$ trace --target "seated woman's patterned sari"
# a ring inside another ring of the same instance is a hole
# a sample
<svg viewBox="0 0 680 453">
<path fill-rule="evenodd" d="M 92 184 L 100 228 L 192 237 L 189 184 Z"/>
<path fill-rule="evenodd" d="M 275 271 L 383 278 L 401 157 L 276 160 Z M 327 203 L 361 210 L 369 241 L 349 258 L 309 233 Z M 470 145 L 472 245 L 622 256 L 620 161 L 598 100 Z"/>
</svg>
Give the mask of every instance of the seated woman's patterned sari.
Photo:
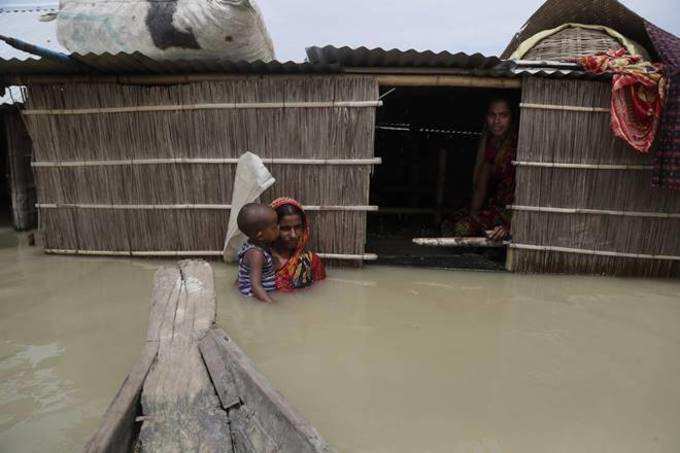
<svg viewBox="0 0 680 453">
<path fill-rule="evenodd" d="M 306 215 L 300 204 L 296 200 L 289 198 L 278 198 L 271 203 L 271 207 L 275 210 L 285 205 L 291 205 L 297 208 L 302 214 L 303 232 L 299 240 L 297 247 L 286 262 L 276 273 L 276 286 L 278 291 L 289 292 L 298 289 L 308 287 L 315 282 L 326 278 L 325 268 L 319 257 L 314 253 L 305 249 L 309 241 L 309 227 Z"/>
<path fill-rule="evenodd" d="M 443 231 L 444 235 L 461 236 L 471 236 L 484 235 L 485 230 L 490 230 L 500 225 L 510 231 L 511 211 L 506 208 L 513 202 L 515 185 L 515 169 L 512 163 L 516 156 L 517 136 L 516 132 L 511 132 L 499 146 L 495 147 L 485 137 L 481 145 L 475 170 L 475 180 L 478 176 L 479 170 L 483 162 L 489 163 L 491 169 L 487 191 L 487 199 L 479 212 L 475 215 L 471 215 L 468 209 L 458 211 L 452 218 L 447 231 Z"/>
</svg>

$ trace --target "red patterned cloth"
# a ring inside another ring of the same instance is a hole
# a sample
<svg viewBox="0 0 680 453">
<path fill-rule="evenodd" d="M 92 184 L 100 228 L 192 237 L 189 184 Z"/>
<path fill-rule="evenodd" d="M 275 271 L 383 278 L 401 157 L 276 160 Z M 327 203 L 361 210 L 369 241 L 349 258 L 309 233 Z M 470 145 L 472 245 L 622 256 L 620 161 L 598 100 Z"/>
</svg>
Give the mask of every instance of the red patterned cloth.
<svg viewBox="0 0 680 453">
<path fill-rule="evenodd" d="M 274 210 L 285 205 L 291 205 L 297 208 L 302 212 L 303 232 L 299 240 L 296 250 L 287 261 L 276 273 L 276 285 L 278 291 L 289 292 L 302 288 L 310 286 L 315 282 L 326 278 L 325 268 L 320 258 L 315 253 L 305 250 L 310 238 L 308 221 L 301 204 L 292 198 L 280 197 L 271 202 L 271 206 Z"/>
<path fill-rule="evenodd" d="M 597 74 L 614 73 L 611 100 L 611 126 L 614 134 L 624 140 L 641 153 L 647 153 L 652 146 L 661 117 L 666 91 L 666 82 L 663 65 L 642 61 L 639 56 L 631 56 L 624 47 L 616 51 L 611 50 L 605 53 L 581 57 L 579 61 L 586 71 Z"/>
</svg>

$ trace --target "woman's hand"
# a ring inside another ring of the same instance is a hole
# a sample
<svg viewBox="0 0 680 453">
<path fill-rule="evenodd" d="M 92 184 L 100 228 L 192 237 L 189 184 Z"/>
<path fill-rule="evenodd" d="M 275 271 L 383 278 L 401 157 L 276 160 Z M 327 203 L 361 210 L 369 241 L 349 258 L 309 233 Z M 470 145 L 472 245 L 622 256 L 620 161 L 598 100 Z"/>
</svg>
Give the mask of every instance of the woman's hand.
<svg viewBox="0 0 680 453">
<path fill-rule="evenodd" d="M 497 226 L 492 230 L 488 236 L 490 240 L 498 242 L 503 240 L 507 238 L 509 236 L 509 232 L 505 227 L 501 226 Z"/>
</svg>

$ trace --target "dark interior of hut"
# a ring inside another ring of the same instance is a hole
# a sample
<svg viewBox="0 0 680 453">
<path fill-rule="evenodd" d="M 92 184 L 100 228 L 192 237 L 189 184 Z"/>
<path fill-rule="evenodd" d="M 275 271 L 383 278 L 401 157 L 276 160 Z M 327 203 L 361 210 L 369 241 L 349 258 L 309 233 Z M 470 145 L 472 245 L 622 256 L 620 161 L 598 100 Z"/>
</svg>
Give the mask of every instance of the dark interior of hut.
<svg viewBox="0 0 680 453">
<path fill-rule="evenodd" d="M 367 251 L 378 254 L 382 263 L 443 267 L 499 269 L 503 266 L 505 259 L 505 248 L 446 248 L 419 246 L 412 243 L 413 238 L 440 237 L 440 223 L 468 206 L 472 195 L 472 178 L 478 143 L 482 133 L 488 102 L 499 97 L 508 99 L 513 106 L 518 106 L 520 98 L 520 91 L 481 88 L 420 87 L 381 87 L 380 92 L 384 105 L 377 110 L 375 145 L 375 156 L 382 158 L 382 164 L 375 167 L 371 183 L 370 204 L 379 206 L 379 210 L 368 214 Z"/>
<path fill-rule="evenodd" d="M 11 224 L 10 188 L 9 175 L 7 142 L 4 132 L 4 124 L 2 119 L 2 115 L 0 115 L 0 227 Z"/>
</svg>

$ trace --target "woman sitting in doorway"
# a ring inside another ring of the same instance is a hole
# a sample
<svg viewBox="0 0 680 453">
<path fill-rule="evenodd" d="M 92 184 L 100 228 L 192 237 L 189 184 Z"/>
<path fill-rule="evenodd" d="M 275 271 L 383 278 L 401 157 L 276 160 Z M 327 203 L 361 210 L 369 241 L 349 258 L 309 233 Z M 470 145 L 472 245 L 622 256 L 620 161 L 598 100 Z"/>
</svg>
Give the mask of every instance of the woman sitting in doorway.
<svg viewBox="0 0 680 453">
<path fill-rule="evenodd" d="M 504 99 L 495 99 L 490 102 L 485 119 L 485 130 L 479 145 L 473 178 L 473 190 L 470 207 L 459 212 L 449 220 L 442 222 L 442 236 L 486 236 L 485 231 L 491 230 L 490 239 L 502 240 L 510 235 L 510 225 L 511 213 L 506 207 L 514 201 L 515 173 L 512 161 L 516 158 L 517 136 L 510 103 Z"/>
<path fill-rule="evenodd" d="M 309 240 L 309 227 L 306 216 L 302 207 L 297 201 L 290 198 L 278 198 L 271 203 L 271 207 L 276 211 L 278 218 L 279 238 L 272 247 L 273 254 L 277 262 L 276 283 L 277 290 L 287 292 L 311 286 L 315 282 L 326 278 L 325 268 L 319 257 L 315 253 L 305 250 Z"/>
</svg>

